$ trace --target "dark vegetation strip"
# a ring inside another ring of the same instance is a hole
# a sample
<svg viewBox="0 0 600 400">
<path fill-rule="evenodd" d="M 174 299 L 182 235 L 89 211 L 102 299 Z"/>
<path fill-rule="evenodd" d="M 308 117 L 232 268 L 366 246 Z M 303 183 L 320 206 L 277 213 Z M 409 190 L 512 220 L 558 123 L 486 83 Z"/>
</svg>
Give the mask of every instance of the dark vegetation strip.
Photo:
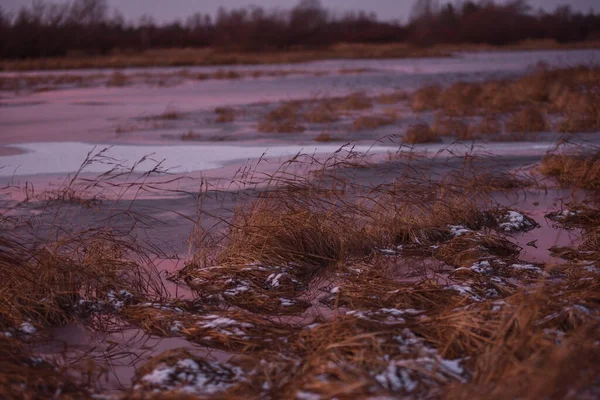
<svg viewBox="0 0 600 400">
<path fill-rule="evenodd" d="M 547 40 L 555 46 L 600 38 L 600 14 L 573 12 L 568 5 L 559 7 L 553 12 L 532 12 L 526 1 L 515 0 L 500 4 L 489 1 L 438 4 L 432 1 L 419 1 L 415 3 L 411 20 L 407 23 L 379 21 L 373 13 L 349 11 L 340 15 L 324 9 L 318 0 L 303 0 L 291 10 L 266 10 L 259 7 L 252 7 L 228 10 L 221 8 L 214 18 L 207 14 L 197 13 L 188 17 L 184 22 L 176 21 L 160 25 L 151 17 L 145 16 L 135 23 L 127 21 L 117 10 L 109 16 L 108 0 L 76 0 L 68 3 L 54 3 L 36 2 L 30 7 L 24 7 L 12 15 L 0 7 L 0 60 L 18 60 L 36 58 L 96 56 L 109 54 L 127 58 L 143 51 L 171 48 L 211 49 L 216 52 L 265 53 L 295 52 L 301 50 L 329 49 L 342 43 L 357 44 L 380 44 L 401 43 L 417 47 L 437 45 L 483 45 L 504 46 L 530 40 Z M 192 65 L 242 62 L 249 63 L 257 60 L 211 55 L 211 57 L 184 58 L 171 65 Z M 407 51 L 369 52 L 360 49 L 352 52 L 340 52 L 337 57 L 407 57 Z M 304 54 L 304 59 L 336 57 L 336 51 Z M 164 56 L 147 59 L 146 65 L 164 61 Z M 290 57 L 282 59 L 271 57 L 270 62 L 290 62 Z M 15 64 L 5 64 L 4 68 L 16 68 Z M 91 67 L 86 62 L 82 67 Z"/>
</svg>

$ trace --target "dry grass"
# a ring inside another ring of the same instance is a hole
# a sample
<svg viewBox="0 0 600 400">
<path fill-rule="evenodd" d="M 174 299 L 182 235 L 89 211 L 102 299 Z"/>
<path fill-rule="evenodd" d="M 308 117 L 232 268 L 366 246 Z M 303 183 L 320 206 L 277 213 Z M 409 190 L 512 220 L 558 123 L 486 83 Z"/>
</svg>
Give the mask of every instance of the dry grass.
<svg viewBox="0 0 600 400">
<path fill-rule="evenodd" d="M 118 71 L 115 71 L 108 79 L 107 83 L 106 84 L 107 87 L 122 87 L 126 86 L 129 82 L 129 81 L 128 77 L 124 74 Z"/>
<path fill-rule="evenodd" d="M 247 210 L 240 212 L 231 231 L 228 236 L 230 245 L 217 257 L 217 263 L 242 265 L 257 261 L 270 265 L 286 265 L 292 263 L 309 275 L 317 273 L 320 269 L 340 262 L 347 252 L 361 250 L 348 245 L 356 239 L 357 227 L 346 223 L 338 217 L 338 212 L 329 212 L 325 210 L 316 212 L 310 209 L 308 204 L 303 204 L 292 197 L 281 199 L 275 194 L 264 197 L 250 205 Z"/>
<path fill-rule="evenodd" d="M 224 80 L 255 79 L 264 77 L 279 78 L 284 78 L 291 75 L 308 76 L 321 76 L 335 74 L 343 75 L 364 73 L 370 71 L 365 69 L 345 69 L 315 72 L 310 70 L 299 69 L 295 70 L 218 70 L 214 72 L 208 72 L 192 73 L 185 68 L 177 71 L 167 72 L 153 72 L 149 71 L 125 73 L 117 70 L 110 74 L 103 73 L 87 74 L 68 73 L 62 74 L 52 73 L 48 74 L 20 75 L 0 77 L 0 91 L 9 91 L 13 92 L 28 91 L 40 92 L 75 87 L 93 87 L 102 86 L 119 88 L 138 83 L 153 86 L 164 87 L 178 85 L 186 81 Z"/>
<path fill-rule="evenodd" d="M 72 56 L 68 57 L 18 60 L 5 60 L 0 63 L 0 69 L 8 71 L 105 68 L 146 67 L 168 67 L 214 65 L 271 64 L 283 64 L 332 59 L 371 59 L 396 58 L 451 57 L 455 52 L 474 51 L 538 50 L 543 49 L 571 49 L 575 48 L 590 49 L 598 48 L 600 43 L 591 40 L 579 43 L 558 43 L 552 40 L 528 40 L 521 43 L 507 46 L 497 46 L 476 44 L 442 45 L 428 47 L 414 46 L 404 43 L 376 44 L 347 44 L 341 43 L 328 48 L 312 50 L 297 50 L 281 52 L 226 52 L 215 49 L 174 48 L 168 49 L 156 49 L 135 53 L 116 52 L 103 56 Z"/>
<path fill-rule="evenodd" d="M 185 114 L 172 107 L 167 107 L 163 113 L 155 115 L 149 116 L 142 119 L 151 121 L 156 120 L 167 120 L 165 121 L 173 120 L 177 120 L 181 119 L 185 117 Z"/>
<path fill-rule="evenodd" d="M 448 118 L 442 114 L 438 113 L 434 122 L 432 129 L 438 136 L 453 136 L 460 140 L 474 140 L 480 138 L 469 125 L 462 120 L 455 118 Z"/>
<path fill-rule="evenodd" d="M 442 92 L 442 87 L 435 85 L 437 86 L 427 86 L 419 89 L 414 92 L 411 96 L 410 104 L 413 111 L 415 112 L 419 112 L 437 109 L 439 106 L 439 98 Z"/>
<path fill-rule="evenodd" d="M 364 165 L 358 155 L 341 151 L 324 161 L 300 154 L 264 179 L 265 186 L 243 192 L 231 218 L 199 220 L 191 237 L 192 254 L 185 268 L 172 278 L 185 283 L 198 295 L 192 300 L 159 298 L 130 255 L 138 250 L 134 238 L 118 236 L 107 230 L 73 233 L 74 237 L 32 249 L 12 237 L 3 220 L 0 265 L 0 332 L 13 329 L 17 340 L 0 336 L 0 384 L 0 396 L 43 398 L 60 387 L 66 398 L 85 398 L 88 392 L 51 369 L 43 373 L 24 359 L 18 345 L 23 321 L 41 327 L 56 321 L 79 321 L 71 309 L 82 300 L 104 300 L 112 314 L 153 335 L 184 338 L 200 347 L 167 352 L 146 362 L 136 373 L 134 387 L 121 393 L 123 399 L 200 397 L 234 398 L 370 398 L 376 397 L 453 398 L 584 398 L 597 390 L 599 369 L 597 320 L 600 316 L 600 280 L 594 266 L 576 261 L 555 267 L 529 264 L 518 259 L 522 249 L 500 233 L 507 210 L 498 207 L 487 195 L 496 188 L 519 186 L 515 178 L 496 170 L 481 170 L 474 155 L 442 161 L 459 166 L 436 177 L 420 159 L 394 160 L 393 181 L 377 184 L 356 182 L 351 176 Z M 597 213 L 586 211 L 584 240 L 576 252 L 597 263 L 598 246 Z M 224 350 L 227 361 L 209 361 L 210 349 Z M 248 174 L 249 189 L 260 183 L 260 174 Z"/>
<path fill-rule="evenodd" d="M 51 364 L 29 353 L 25 346 L 16 340 L 0 335 L 0 397 L 4 399 L 28 399 L 55 398 L 59 392 L 61 398 L 69 400 L 74 399 L 91 398 L 90 388 L 77 382 L 62 371 Z"/>
<path fill-rule="evenodd" d="M 444 111 L 447 115 L 455 117 L 461 117 L 473 115 L 477 112 L 477 108 L 474 106 L 477 102 L 481 94 L 482 89 L 481 85 L 459 82 L 442 91 L 437 95 L 439 96 L 437 103 Z M 436 103 L 432 100 L 428 100 L 432 105 Z M 429 95 L 433 96 L 433 92 Z"/>
<path fill-rule="evenodd" d="M 586 189 L 600 189 L 600 151 L 593 154 L 550 154 L 543 159 L 540 165 L 539 169 L 542 174 L 556 179 L 563 185 L 574 186 Z"/>
<path fill-rule="evenodd" d="M 406 132 L 402 138 L 403 142 L 412 144 L 429 143 L 441 142 L 441 139 L 437 132 L 435 132 L 430 128 L 428 124 L 424 123 L 420 123 L 418 124 L 409 126 Z"/>
<path fill-rule="evenodd" d="M 477 126 L 476 129 L 477 132 L 483 135 L 499 135 L 502 131 L 502 124 L 500 120 L 495 116 L 490 114 L 484 116 Z"/>
<path fill-rule="evenodd" d="M 410 99 L 409 94 L 403 91 L 397 91 L 382 94 L 375 97 L 375 101 L 379 104 L 390 105 L 399 103 Z"/>
<path fill-rule="evenodd" d="M 532 107 L 528 107 L 524 109 L 512 114 L 509 119 L 506 125 L 507 131 L 514 133 L 529 133 L 542 132 L 548 130 L 548 124 L 544 115 L 539 109 Z"/>
<path fill-rule="evenodd" d="M 215 110 L 215 114 L 217 114 L 216 122 L 219 123 L 229 123 L 234 121 L 235 119 L 236 113 L 234 109 L 230 107 L 217 107 Z"/>
<path fill-rule="evenodd" d="M 477 132 L 486 135 L 496 135 L 501 132 L 501 126 L 493 120 L 493 115 L 511 113 L 506 126 L 507 131 L 514 133 L 542 132 L 549 129 L 547 114 L 560 114 L 564 117 L 558 128 L 564 132 L 592 132 L 600 130 L 598 90 L 600 89 L 600 69 L 593 67 L 578 67 L 559 69 L 551 69 L 541 66 L 530 74 L 514 80 L 496 81 L 488 81 L 480 83 L 471 83 L 459 82 L 445 88 L 436 85 L 424 87 L 411 94 L 411 106 L 414 112 L 441 110 L 445 116 L 454 117 L 485 116 Z M 507 138 L 498 136 L 502 140 Z"/>
<path fill-rule="evenodd" d="M 380 127 L 394 124 L 396 121 L 396 116 L 389 113 L 382 116 L 375 115 L 371 116 L 361 116 L 354 120 L 352 127 L 354 131 L 360 131 L 370 129 L 376 129 Z"/>
<path fill-rule="evenodd" d="M 257 126 L 258 131 L 269 133 L 293 133 L 302 132 L 306 129 L 300 124 L 300 112 L 301 104 L 297 102 L 287 102 L 269 112 Z"/>
<path fill-rule="evenodd" d="M 321 133 L 314 138 L 314 141 L 319 142 L 331 142 L 336 140 L 336 138 L 326 133 Z"/>
<path fill-rule="evenodd" d="M 497 186 L 514 187 L 515 180 L 500 174 L 488 189 L 483 172 L 468 170 L 468 163 L 446 178 L 432 181 L 420 175 L 400 175 L 394 183 L 367 187 L 344 181 L 338 174 L 353 166 L 335 157 L 325 163 L 312 180 L 290 175 L 286 169 L 268 177 L 269 187 L 237 208 L 222 233 L 211 242 L 201 235 L 195 259 L 179 275 L 198 293 L 200 301 L 160 308 L 135 305 L 126 308 L 128 319 L 154 334 L 173 335 L 172 328 L 177 322 L 177 334 L 207 347 L 241 351 L 245 357 L 226 363 L 206 365 L 206 360 L 189 353 L 169 353 L 154 360 L 138 374 L 138 380 L 162 364 L 182 368 L 177 360 L 192 359 L 201 371 L 232 377 L 233 366 L 244 379 L 233 379 L 217 396 L 269 396 L 286 399 L 312 395 L 324 398 L 355 398 L 412 396 L 416 398 L 486 396 L 497 398 L 520 396 L 526 398 L 572 392 L 582 396 L 595 388 L 598 369 L 595 350 L 587 360 L 583 355 L 599 337 L 593 327 L 597 324 L 600 282 L 596 273 L 578 267 L 561 268 L 556 281 L 552 269 L 519 261 L 520 247 L 496 232 L 507 211 L 485 202 L 485 192 Z M 407 256 L 417 249 L 428 257 L 443 260 L 440 268 L 422 272 Z M 557 380 L 559 367 L 544 364 L 558 361 L 582 370 L 569 381 Z M 393 273 L 395 265 L 405 263 L 414 276 L 406 282 Z M 256 314 L 294 317 L 300 324 L 262 317 Z M 306 314 L 313 307 L 332 309 L 319 317 Z M 181 382 L 174 380 L 170 394 L 177 396 Z M 591 235 L 585 246 L 596 250 L 597 243 Z M 138 397 L 157 387 L 148 387 L 145 381 Z M 464 185 L 471 180 L 476 181 L 473 188 Z"/>
<path fill-rule="evenodd" d="M 349 111 L 356 111 L 365 110 L 369 109 L 373 107 L 373 101 L 369 98 L 365 92 L 355 92 L 339 99 L 335 102 L 335 106 L 338 110 Z"/>
<path fill-rule="evenodd" d="M 448 264 L 457 267 L 470 267 L 478 261 L 495 257 L 505 258 L 518 256 L 520 250 L 518 246 L 507 240 L 493 235 L 467 234 L 452 239 L 442 245 L 435 252 L 435 256 L 442 260 Z"/>
<path fill-rule="evenodd" d="M 331 101 L 324 100 L 315 106 L 308 110 L 304 112 L 303 117 L 305 121 L 312 123 L 316 123 L 320 124 L 336 122 L 339 118 L 337 114 L 334 106 Z"/>
<path fill-rule="evenodd" d="M 122 291 L 129 293 L 126 297 L 130 300 L 148 294 L 151 287 L 157 287 L 151 276 L 139 265 L 126 260 L 127 254 L 136 248 L 130 243 L 107 232 L 96 232 L 92 231 L 58 241 L 50 247 L 29 248 L 20 243 L 3 238 L 1 245 L 4 251 L 0 266 L 2 300 L 0 308 L 0 330 L 18 332 L 21 326 L 28 323 L 38 327 L 73 322 L 81 310 L 81 302 L 105 300 L 110 305 L 110 299 Z"/>
<path fill-rule="evenodd" d="M 586 93 L 582 94 L 571 95 L 564 103 L 557 107 L 563 110 L 565 117 L 563 121 L 559 124 L 559 130 L 563 132 L 596 132 L 600 131 L 600 95 L 593 93 Z"/>
<path fill-rule="evenodd" d="M 494 399 L 515 398 L 593 398 L 596 384 L 598 355 L 597 346 L 591 345 L 598 337 L 589 318 L 572 309 L 566 310 L 560 307 L 560 288 L 554 285 L 540 293 L 529 295 L 515 295 L 508 299 L 514 308 L 511 312 L 504 315 L 490 342 L 477 357 L 472 380 L 466 385 L 453 385 L 448 394 L 448 398 L 464 399 L 476 397 L 482 397 Z M 583 302 L 598 301 L 590 291 L 597 284 L 596 280 L 592 285 L 581 286 L 574 291 L 579 293 Z"/>
<path fill-rule="evenodd" d="M 426 48 L 414 47 L 401 42 L 394 44 L 338 44 L 329 48 L 313 50 L 301 50 L 282 52 L 241 52 L 221 51 L 214 49 L 177 48 L 167 49 L 156 49 L 132 54 L 118 53 L 102 56 L 94 56 L 34 59 L 15 61 L 3 61 L 0 65 L 1 70 L 36 70 L 69 69 L 144 67 L 170 67 L 216 65 L 269 64 L 285 64 L 327 59 L 360 59 L 383 58 L 436 57 L 450 56 L 451 52 L 438 48 Z"/>
</svg>

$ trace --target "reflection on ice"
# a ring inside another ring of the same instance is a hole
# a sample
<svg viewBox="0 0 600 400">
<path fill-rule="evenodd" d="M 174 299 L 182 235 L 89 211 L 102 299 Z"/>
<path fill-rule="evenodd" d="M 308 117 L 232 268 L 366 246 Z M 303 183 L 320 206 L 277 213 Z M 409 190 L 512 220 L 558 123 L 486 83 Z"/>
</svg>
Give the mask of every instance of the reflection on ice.
<svg viewBox="0 0 600 400">
<path fill-rule="evenodd" d="M 180 144 L 176 145 L 112 145 L 106 155 L 130 167 L 135 161 L 147 156 L 156 161 L 164 161 L 162 166 L 174 173 L 183 173 L 221 168 L 233 164 L 241 164 L 249 160 L 265 157 L 271 160 L 278 159 L 282 162 L 299 153 L 310 154 L 330 154 L 340 149 L 340 144 L 320 144 L 302 145 L 298 144 L 280 145 L 268 147 L 262 146 L 207 144 Z M 25 153 L 0 157 L 0 176 L 11 176 L 45 174 L 67 174 L 77 171 L 84 159 L 86 154 L 94 149 L 98 150 L 110 146 L 73 142 L 57 143 L 29 143 L 7 147 L 21 149 Z M 502 155 L 508 156 L 517 155 L 540 155 L 554 147 L 554 142 L 520 142 L 518 143 L 488 143 L 475 146 L 466 143 L 442 144 L 438 143 L 399 147 L 392 145 L 359 145 L 346 148 L 358 153 L 367 153 L 373 155 L 416 151 L 432 156 L 457 155 L 471 153 Z M 86 172 L 101 173 L 109 170 L 111 166 L 100 163 L 94 163 L 86 167 Z"/>
</svg>

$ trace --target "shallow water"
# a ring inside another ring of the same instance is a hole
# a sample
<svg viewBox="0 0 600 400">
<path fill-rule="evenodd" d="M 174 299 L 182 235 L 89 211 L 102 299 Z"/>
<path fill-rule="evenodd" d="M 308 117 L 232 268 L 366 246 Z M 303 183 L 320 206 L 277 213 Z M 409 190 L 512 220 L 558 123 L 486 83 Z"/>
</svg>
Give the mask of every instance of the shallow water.
<svg viewBox="0 0 600 400">
<path fill-rule="evenodd" d="M 225 362 L 232 358 L 232 354 L 219 350 L 197 345 L 181 337 L 160 337 L 148 334 L 142 330 L 134 327 L 121 330 L 117 333 L 103 334 L 92 331 L 81 324 L 71 324 L 49 329 L 46 333 L 47 339 L 41 343 L 35 344 L 34 349 L 41 357 L 54 362 L 58 365 L 69 364 L 89 358 L 98 360 L 100 368 L 105 368 L 102 378 L 94 382 L 104 391 L 119 390 L 130 388 L 138 368 L 149 359 L 167 351 L 184 348 L 191 353 L 201 356 L 207 360 Z"/>
<path fill-rule="evenodd" d="M 551 189 L 546 191 L 541 190 L 503 193 L 495 198 L 500 204 L 522 212 L 535 220 L 539 226 L 527 232 L 518 232 L 512 235 L 513 240 L 522 248 L 519 258 L 527 262 L 556 264 L 566 262 L 562 258 L 553 256 L 549 250 L 553 246 L 562 246 L 575 247 L 581 242 L 581 229 L 568 229 L 545 218 L 549 212 L 563 209 L 564 204 L 579 197 L 578 201 L 585 200 L 585 196 L 581 192 L 578 196 L 570 190 L 558 189 Z"/>
<path fill-rule="evenodd" d="M 189 116 L 199 128 L 206 122 L 207 112 L 219 106 L 246 106 L 255 103 L 338 95 L 358 90 L 374 93 L 395 88 L 411 90 L 428 83 L 450 83 L 460 80 L 476 81 L 522 74 L 540 62 L 553 66 L 569 66 L 583 64 L 597 64 L 600 60 L 600 51 L 596 50 L 563 51 L 465 53 L 453 58 L 376 60 L 339 60 L 275 66 L 233 67 L 226 69 L 296 69 L 336 71 L 340 69 L 370 68 L 375 71 L 357 75 L 297 76 L 263 79 L 187 81 L 180 85 L 168 87 L 137 85 L 120 88 L 95 87 L 87 88 L 71 88 L 46 92 L 14 95 L 6 93 L 0 103 L 0 129 L 2 133 L 0 144 L 36 142 L 71 141 L 98 143 L 115 143 L 146 144 L 148 139 L 143 131 L 157 127 L 142 126 L 137 134 L 116 134 L 116 128 L 123 124 L 140 124 L 134 119 L 159 114 L 168 109 L 194 114 Z M 178 129 L 178 123 L 170 124 L 174 129 L 167 133 L 183 135 L 188 128 Z M 220 67 L 199 67 L 188 69 L 195 72 L 216 70 Z M 83 73 L 79 71 L 69 71 L 70 75 Z M 159 69 L 164 72 L 178 69 Z"/>
</svg>

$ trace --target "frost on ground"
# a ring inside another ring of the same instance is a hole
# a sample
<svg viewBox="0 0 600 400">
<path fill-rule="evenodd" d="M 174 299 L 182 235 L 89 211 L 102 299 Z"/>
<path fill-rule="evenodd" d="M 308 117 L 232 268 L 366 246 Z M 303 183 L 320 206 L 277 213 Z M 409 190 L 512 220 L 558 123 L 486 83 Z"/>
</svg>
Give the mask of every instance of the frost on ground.
<svg viewBox="0 0 600 400">
<path fill-rule="evenodd" d="M 243 379 L 242 371 L 240 368 L 221 363 L 204 361 L 199 359 L 186 358 L 179 360 L 174 363 L 160 363 L 151 371 L 145 374 L 138 380 L 134 390 L 171 391 L 178 391 L 186 394 L 201 395 L 213 395 L 225 391 Z"/>
</svg>

